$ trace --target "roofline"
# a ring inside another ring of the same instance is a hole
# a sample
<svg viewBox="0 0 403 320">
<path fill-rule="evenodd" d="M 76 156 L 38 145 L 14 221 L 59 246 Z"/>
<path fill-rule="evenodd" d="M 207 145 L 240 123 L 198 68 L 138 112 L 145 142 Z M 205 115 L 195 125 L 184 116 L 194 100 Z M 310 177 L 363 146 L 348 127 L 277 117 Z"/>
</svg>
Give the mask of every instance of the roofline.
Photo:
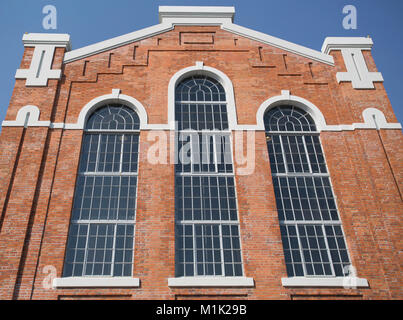
<svg viewBox="0 0 403 320">
<path fill-rule="evenodd" d="M 113 38 L 103 41 L 87 46 L 67 52 L 64 57 L 64 63 L 66 64 L 90 56 L 113 49 L 123 46 L 130 43 L 135 42 L 172 30 L 173 28 L 172 24 L 160 24 L 142 29 L 137 31 Z"/>
<path fill-rule="evenodd" d="M 222 29 L 241 36 L 260 42 L 264 43 L 283 50 L 314 60 L 320 62 L 331 65 L 334 65 L 334 61 L 333 56 L 321 52 L 307 47 L 303 46 L 266 34 L 244 27 L 232 23 L 228 25 L 222 25 Z"/>
<path fill-rule="evenodd" d="M 159 6 L 160 21 L 163 21 L 156 25 L 117 37 L 74 50 L 70 51 L 66 53 L 63 61 L 65 64 L 128 44 L 135 42 L 172 30 L 177 25 L 192 25 L 209 26 L 213 25 L 220 26 L 223 30 L 269 45 L 316 61 L 330 65 L 334 65 L 334 60 L 331 55 L 296 44 L 250 29 L 232 23 L 235 12 L 235 7 L 179 7 Z"/>
</svg>

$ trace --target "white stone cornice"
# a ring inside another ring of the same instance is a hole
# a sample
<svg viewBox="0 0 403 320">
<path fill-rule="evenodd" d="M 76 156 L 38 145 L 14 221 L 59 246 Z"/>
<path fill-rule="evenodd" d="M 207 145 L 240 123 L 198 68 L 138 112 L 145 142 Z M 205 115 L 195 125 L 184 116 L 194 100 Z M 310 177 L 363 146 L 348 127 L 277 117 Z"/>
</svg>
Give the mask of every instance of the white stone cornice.
<svg viewBox="0 0 403 320">
<path fill-rule="evenodd" d="M 69 34 L 63 34 L 43 33 L 25 33 L 22 40 L 25 47 L 40 45 L 50 45 L 56 47 L 65 47 L 67 51 L 71 50 L 71 43 Z"/>
<path fill-rule="evenodd" d="M 324 41 L 321 51 L 325 54 L 329 54 L 333 50 L 340 50 L 344 48 L 359 48 L 363 50 L 371 50 L 373 45 L 373 41 L 371 38 L 359 37 L 327 37 Z"/>
<path fill-rule="evenodd" d="M 229 22 L 230 24 L 233 20 L 235 13 L 235 7 L 222 7 L 216 6 L 212 7 L 202 6 L 159 6 L 159 22 L 162 23 L 166 22 L 173 23 L 180 23 L 182 21 L 187 24 L 192 24 L 192 19 L 194 24 L 204 21 L 204 23 L 208 23 L 209 21 L 213 24 Z"/>
</svg>

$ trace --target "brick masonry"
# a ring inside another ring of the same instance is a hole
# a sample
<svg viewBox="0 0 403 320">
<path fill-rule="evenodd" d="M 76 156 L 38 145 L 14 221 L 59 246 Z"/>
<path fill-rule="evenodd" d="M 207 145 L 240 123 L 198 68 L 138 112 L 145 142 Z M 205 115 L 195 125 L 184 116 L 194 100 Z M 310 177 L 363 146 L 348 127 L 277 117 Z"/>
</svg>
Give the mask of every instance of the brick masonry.
<svg viewBox="0 0 403 320">
<path fill-rule="evenodd" d="M 152 165 L 147 160 L 147 152 L 152 144 L 147 138 L 147 131 L 141 131 L 137 208 L 133 276 L 141 279 L 141 287 L 134 289 L 46 289 L 43 285 L 49 278 L 46 266 L 54 266 L 59 278 L 62 272 L 83 131 L 28 127 L 3 127 L 0 139 L 0 299 L 302 299 L 402 299 L 402 247 L 403 139 L 401 130 L 362 130 L 322 133 L 321 138 L 351 257 L 359 277 L 367 279 L 371 287 L 359 289 L 321 288 L 285 288 L 280 283 L 286 272 L 264 131 L 255 133 L 256 167 L 252 174 L 236 177 L 245 276 L 255 278 L 255 288 L 233 288 L 168 288 L 167 279 L 174 276 L 175 261 L 174 206 L 174 165 Z M 363 123 L 362 111 L 370 107 L 382 110 L 388 122 L 397 122 L 382 83 L 375 83 L 375 90 L 353 90 L 351 83 L 336 83 L 336 73 L 346 71 L 340 51 L 332 51 L 336 66 L 328 65 L 226 32 L 217 27 L 176 26 L 174 30 L 66 64 L 62 64 L 65 48 L 56 48 L 52 69 L 62 69 L 62 80 L 49 80 L 47 87 L 25 87 L 25 80 L 17 80 L 5 120 L 15 120 L 19 109 L 27 104 L 40 107 L 40 121 L 75 123 L 82 108 L 94 98 L 111 93 L 114 88 L 121 88 L 121 93 L 134 97 L 145 106 L 151 124 L 167 123 L 167 94 L 169 81 L 176 72 L 200 61 L 225 73 L 234 84 L 238 124 L 255 124 L 257 111 L 262 102 L 270 97 L 280 95 L 281 90 L 290 90 L 291 94 L 305 98 L 319 107 L 329 125 Z M 33 48 L 26 47 L 20 68 L 29 68 Z M 377 71 L 370 51 L 363 51 L 369 71 Z"/>
</svg>

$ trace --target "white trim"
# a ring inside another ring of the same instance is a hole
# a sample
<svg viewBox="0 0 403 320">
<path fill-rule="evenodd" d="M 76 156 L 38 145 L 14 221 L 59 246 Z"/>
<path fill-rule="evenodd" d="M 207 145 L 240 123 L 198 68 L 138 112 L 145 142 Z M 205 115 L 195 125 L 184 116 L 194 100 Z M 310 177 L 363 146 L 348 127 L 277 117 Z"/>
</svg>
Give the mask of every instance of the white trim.
<svg viewBox="0 0 403 320">
<path fill-rule="evenodd" d="M 93 277 L 69 277 L 65 278 L 55 278 L 53 281 L 53 287 L 56 288 L 110 288 L 114 287 L 117 288 L 136 288 L 140 287 L 140 282 L 139 278 L 123 277 L 101 277 L 97 278 Z"/>
<path fill-rule="evenodd" d="M 57 80 L 61 78 L 61 69 L 57 70 L 51 69 L 54 56 L 55 49 L 55 45 L 35 45 L 35 47 L 33 55 L 29 69 L 17 69 L 15 76 L 16 79 L 26 79 L 26 86 L 47 86 L 49 79 L 57 79 Z"/>
<path fill-rule="evenodd" d="M 323 278 L 318 278 L 296 277 L 290 278 L 283 278 L 281 279 L 283 287 L 343 287 L 347 289 L 352 288 L 365 287 L 369 287 L 368 281 L 366 279 L 353 277 L 345 277 Z"/>
<path fill-rule="evenodd" d="M 245 277 L 215 277 L 190 277 L 168 278 L 168 286 L 171 287 L 254 287 L 254 279 Z"/>
<path fill-rule="evenodd" d="M 201 7 L 159 6 L 159 14 L 161 23 L 141 30 L 117 37 L 75 50 L 66 53 L 64 59 L 64 63 L 68 63 L 99 53 L 109 50 L 172 30 L 175 25 L 218 25 L 224 30 L 253 40 L 273 46 L 304 57 L 330 65 L 334 66 L 334 60 L 332 56 L 324 53 L 277 38 L 269 35 L 236 25 L 232 23 L 235 12 L 234 7 Z"/>
<path fill-rule="evenodd" d="M 333 50 L 340 50 L 344 48 L 359 48 L 365 50 L 371 50 L 372 46 L 373 46 L 373 42 L 371 38 L 357 37 L 326 37 L 322 46 L 321 52 L 325 54 L 329 54 Z"/>
<path fill-rule="evenodd" d="M 217 69 L 211 67 L 205 66 L 203 62 L 197 60 L 195 66 L 190 67 L 180 70 L 173 75 L 170 80 L 168 87 L 168 123 L 171 124 L 170 129 L 175 131 L 175 90 L 178 83 L 185 78 L 194 75 L 206 75 L 211 77 L 217 80 L 223 86 L 226 93 L 226 102 L 228 114 L 229 129 L 237 130 L 237 117 L 236 110 L 234 93 L 234 89 L 231 80 L 224 73 Z"/>
<path fill-rule="evenodd" d="M 202 6 L 159 6 L 159 22 L 162 23 L 167 22 L 174 23 L 180 21 L 180 19 L 187 19 L 185 20 L 194 19 L 215 19 L 213 20 L 220 19 L 224 21 L 232 22 L 235 14 L 235 7 L 224 7 L 216 6 L 212 7 Z"/>
<path fill-rule="evenodd" d="M 299 107 L 310 114 L 315 122 L 318 132 L 325 131 L 353 131 L 357 129 L 402 129 L 401 123 L 388 123 L 384 115 L 380 110 L 373 108 L 368 108 L 363 111 L 363 115 L 364 123 L 354 123 L 350 125 L 327 125 L 324 116 L 318 107 L 306 99 L 296 96 L 290 94 L 288 90 L 282 90 L 282 94 L 268 99 L 260 106 L 256 114 L 257 124 L 256 126 L 242 126 L 248 130 L 265 130 L 264 121 L 264 114 L 271 108 L 284 104 L 291 104 Z"/>
<path fill-rule="evenodd" d="M 74 50 L 66 53 L 64 57 L 64 64 L 69 63 L 93 55 L 106 51 L 134 42 L 160 34 L 169 31 L 173 29 L 173 25 L 169 23 L 164 23 L 149 27 L 130 33 L 117 37 Z"/>
<path fill-rule="evenodd" d="M 67 49 L 68 51 L 71 47 L 69 34 L 48 34 L 30 33 L 28 34 L 24 34 L 23 39 L 24 47 L 34 47 L 34 51 L 29 69 L 17 69 L 15 76 L 16 79 L 26 79 L 26 86 L 47 86 L 49 79 L 55 79 L 59 80 L 61 77 L 61 70 L 51 70 L 54 57 L 55 49 L 57 47 L 62 47 Z"/>
<path fill-rule="evenodd" d="M 323 53 L 319 51 L 302 46 L 291 42 L 250 29 L 232 23 L 222 24 L 222 29 L 241 36 L 263 43 L 307 58 L 333 66 L 334 66 L 334 60 L 333 56 Z"/>
<path fill-rule="evenodd" d="M 297 96 L 291 95 L 288 90 L 282 90 L 280 96 L 272 97 L 262 103 L 258 110 L 256 114 L 257 127 L 256 130 L 265 130 L 264 119 L 264 114 L 270 109 L 277 106 L 285 104 L 291 104 L 296 106 L 302 109 L 310 114 L 315 122 L 318 131 L 323 131 L 326 127 L 326 122 L 324 117 L 319 108 L 309 101 L 303 98 Z"/>
<path fill-rule="evenodd" d="M 384 82 L 383 75 L 379 72 L 369 72 L 367 65 L 362 52 L 364 50 L 372 50 L 373 42 L 371 38 L 357 37 L 353 37 L 349 38 L 345 37 L 329 37 L 325 39 L 322 48 L 322 52 L 328 54 L 333 50 L 340 50 L 342 54 L 347 71 L 348 72 L 338 72 L 336 76 L 338 83 L 343 82 L 352 82 L 353 89 L 375 89 L 374 82 Z"/>
<path fill-rule="evenodd" d="M 384 78 L 380 72 L 369 72 L 368 68 L 366 63 L 361 48 L 343 48 L 341 50 L 347 72 L 338 72 L 336 76 L 338 83 L 343 82 L 352 82 L 353 89 L 375 89 L 374 82 L 383 82 Z"/>
<path fill-rule="evenodd" d="M 375 108 L 368 108 L 363 111 L 363 118 L 365 123 L 363 124 L 355 124 L 357 129 L 360 125 L 361 127 L 359 128 L 386 129 L 402 129 L 402 125 L 399 123 L 388 123 L 383 112 Z M 362 126 L 365 125 L 366 127 Z"/>
<path fill-rule="evenodd" d="M 38 107 L 32 105 L 28 105 L 23 107 L 18 111 L 15 121 L 3 121 L 2 126 L 5 127 L 47 127 L 51 126 L 51 122 L 49 121 L 39 121 L 40 111 Z"/>
<path fill-rule="evenodd" d="M 112 94 L 98 97 L 92 100 L 81 110 L 77 123 L 52 123 L 49 121 L 39 121 L 40 109 L 36 106 L 29 105 L 23 107 L 19 110 L 15 121 L 3 121 L 2 127 L 48 127 L 52 129 L 83 130 L 87 119 L 93 110 L 105 103 L 110 102 L 123 103 L 136 111 L 140 119 L 140 130 L 175 130 L 174 114 L 175 102 L 175 96 L 174 91 L 177 81 L 185 76 L 189 75 L 186 70 L 194 71 L 203 70 L 218 72 L 218 74 L 208 73 L 219 80 L 226 82 L 221 82 L 226 90 L 227 98 L 227 107 L 229 111 L 228 117 L 230 126 L 229 130 L 237 130 L 264 131 L 264 115 L 269 109 L 282 104 L 291 104 L 301 108 L 309 113 L 314 120 L 317 127 L 317 132 L 326 131 L 353 131 L 359 129 L 396 129 L 401 130 L 403 126 L 399 123 L 388 123 L 383 113 L 379 110 L 375 108 L 368 108 L 363 111 L 363 115 L 364 123 L 354 123 L 350 125 L 327 125 L 324 117 L 319 108 L 309 101 L 303 98 L 291 95 L 288 90 L 283 90 L 281 95 L 270 98 L 261 104 L 256 114 L 257 125 L 237 125 L 236 108 L 233 93 L 233 89 L 232 84 L 228 77 L 216 69 L 202 66 L 202 63 L 198 62 L 198 67 L 187 68 L 180 71 L 172 78 L 169 85 L 170 87 L 168 94 L 168 124 L 148 124 L 148 118 L 146 110 L 142 104 L 134 98 L 126 95 L 120 94 L 120 89 L 113 89 Z"/>
<path fill-rule="evenodd" d="M 80 113 L 76 124 L 64 124 L 64 129 L 83 130 L 86 122 L 90 114 L 96 109 L 102 105 L 106 103 L 119 103 L 123 102 L 126 106 L 130 107 L 135 110 L 139 117 L 140 121 L 140 130 L 148 129 L 147 122 L 148 124 L 148 119 L 146 110 L 142 104 L 136 99 L 130 96 L 126 95 L 120 94 L 120 89 L 113 89 L 111 94 L 101 96 L 96 98 L 92 100 L 84 106 Z M 59 123 L 55 125 L 59 128 L 63 125 Z"/>
<path fill-rule="evenodd" d="M 57 47 L 66 47 L 67 50 L 71 50 L 71 43 L 69 34 L 64 34 L 42 33 L 25 33 L 22 39 L 25 47 L 30 47 L 38 45 L 51 45 Z"/>
</svg>

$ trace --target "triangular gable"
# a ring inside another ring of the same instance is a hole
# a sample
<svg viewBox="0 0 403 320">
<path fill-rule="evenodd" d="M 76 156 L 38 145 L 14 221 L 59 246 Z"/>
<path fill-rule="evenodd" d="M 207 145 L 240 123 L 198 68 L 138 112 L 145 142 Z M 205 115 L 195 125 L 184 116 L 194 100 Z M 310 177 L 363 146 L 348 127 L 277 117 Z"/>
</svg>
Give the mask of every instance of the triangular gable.
<svg viewBox="0 0 403 320">
<path fill-rule="evenodd" d="M 325 64 L 334 65 L 334 60 L 332 56 L 321 52 L 280 39 L 269 35 L 234 24 L 233 20 L 235 13 L 234 7 L 181 7 L 159 6 L 159 15 L 160 23 L 156 25 L 91 45 L 78 49 L 67 52 L 64 58 L 64 63 L 68 63 L 77 60 L 131 43 L 139 41 L 172 30 L 177 25 L 185 25 L 210 26 L 214 25 L 219 26 L 224 30 L 238 35 L 247 38 L 311 59 Z"/>
</svg>

